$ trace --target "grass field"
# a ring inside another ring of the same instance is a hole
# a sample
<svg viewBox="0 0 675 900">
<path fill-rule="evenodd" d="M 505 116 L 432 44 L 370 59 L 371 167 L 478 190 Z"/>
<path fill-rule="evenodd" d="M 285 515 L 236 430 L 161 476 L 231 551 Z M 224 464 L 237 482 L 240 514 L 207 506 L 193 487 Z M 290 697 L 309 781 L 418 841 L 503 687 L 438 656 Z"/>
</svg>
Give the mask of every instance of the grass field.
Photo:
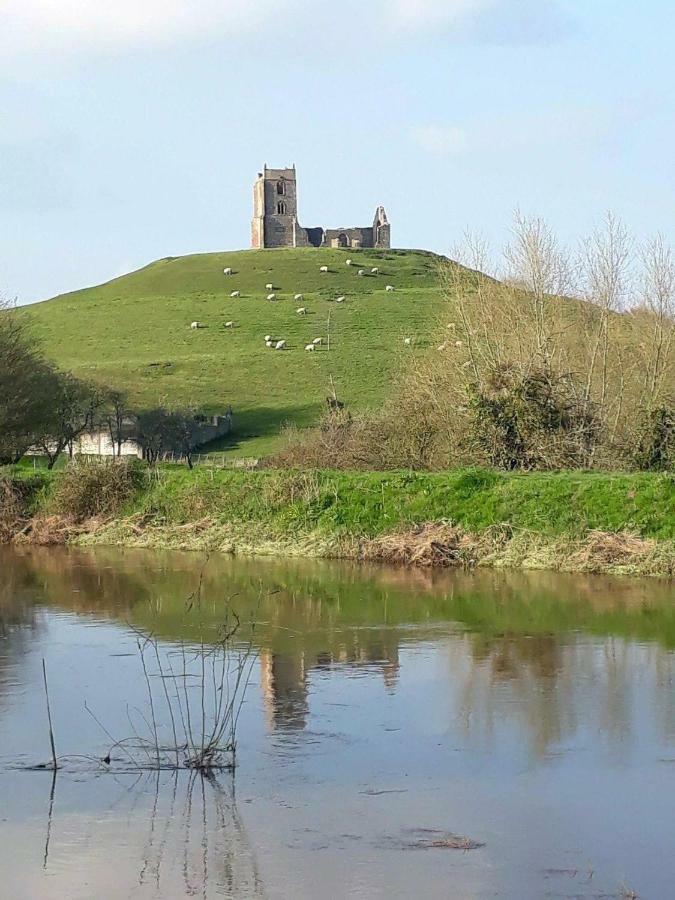
<svg viewBox="0 0 675 900">
<path fill-rule="evenodd" d="M 220 412 L 230 403 L 235 411 L 236 443 L 232 443 L 232 455 L 256 456 L 269 451 L 277 441 L 280 426 L 289 420 L 303 426 L 315 422 L 323 407 L 333 377 L 338 396 L 355 410 L 378 405 L 389 392 L 393 376 L 409 353 L 426 349 L 441 309 L 437 272 L 439 257 L 420 251 L 360 251 L 285 249 L 202 254 L 161 260 L 105 284 L 57 297 L 24 310 L 47 354 L 61 366 L 104 385 L 125 389 L 134 405 L 193 405 L 207 412 Z M 327 338 L 330 315 L 330 351 L 324 346 L 311 354 L 303 347 L 315 337 Z M 264 346 L 266 333 L 288 341 L 287 351 L 273 351 Z M 273 283 L 278 302 L 267 301 L 266 283 Z M 413 337 L 413 348 L 403 348 L 403 337 Z M 306 317 L 295 314 L 298 306 L 309 308 Z M 196 320 L 206 327 L 191 331 L 190 323 Z M 304 294 L 302 304 L 292 300 L 295 293 Z M 380 275 L 370 275 L 372 266 L 380 267 Z M 233 276 L 222 274 L 225 267 L 233 268 Z M 233 290 L 240 290 L 241 298 L 230 298 Z M 357 276 L 358 268 L 366 269 L 366 277 Z M 322 265 L 330 266 L 327 274 L 319 273 Z M 394 285 L 394 293 L 384 291 L 387 284 Z M 346 303 L 332 302 L 344 294 Z M 232 319 L 236 328 L 224 327 Z M 355 265 L 345 265 L 350 256 Z"/>
</svg>

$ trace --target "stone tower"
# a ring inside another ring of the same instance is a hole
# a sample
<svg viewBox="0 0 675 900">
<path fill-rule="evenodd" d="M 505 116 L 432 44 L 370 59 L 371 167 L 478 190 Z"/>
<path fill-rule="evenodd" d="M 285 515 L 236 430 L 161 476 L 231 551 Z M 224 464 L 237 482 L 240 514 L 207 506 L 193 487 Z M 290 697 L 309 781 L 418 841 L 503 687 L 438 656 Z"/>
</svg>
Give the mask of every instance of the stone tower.
<svg viewBox="0 0 675 900">
<path fill-rule="evenodd" d="M 252 240 L 251 244 L 253 248 L 264 248 L 306 246 L 304 233 L 299 237 L 300 230 L 297 218 L 297 184 L 295 167 L 279 169 L 270 169 L 265 164 L 263 172 L 259 173 L 254 185 L 254 210 L 252 224 Z"/>
</svg>

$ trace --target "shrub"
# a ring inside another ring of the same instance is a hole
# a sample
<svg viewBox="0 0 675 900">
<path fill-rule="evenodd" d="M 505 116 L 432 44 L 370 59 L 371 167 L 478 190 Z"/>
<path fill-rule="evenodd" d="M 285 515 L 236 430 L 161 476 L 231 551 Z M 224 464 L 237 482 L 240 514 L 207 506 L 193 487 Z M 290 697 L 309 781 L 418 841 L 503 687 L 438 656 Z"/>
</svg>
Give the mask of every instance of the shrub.
<svg viewBox="0 0 675 900">
<path fill-rule="evenodd" d="M 657 470 L 661 471 L 675 468 L 675 407 L 671 405 L 664 405 L 658 407 L 647 414 L 639 430 L 637 445 L 632 460 L 638 469 L 645 470 Z"/>
<path fill-rule="evenodd" d="M 587 405 L 578 402 L 579 393 L 570 376 L 554 376 L 544 370 L 534 370 L 522 375 L 509 367 L 502 367 L 496 371 L 482 388 L 474 388 L 470 403 L 472 414 L 472 435 L 479 449 L 495 467 L 509 470 L 550 469 L 583 467 L 589 460 L 591 449 L 596 443 L 598 427 Z"/>
<path fill-rule="evenodd" d="M 97 516 L 113 516 L 146 484 L 147 475 L 145 466 L 137 460 L 90 460 L 83 458 L 72 462 L 60 473 L 49 504 L 52 512 L 78 521 Z"/>
</svg>

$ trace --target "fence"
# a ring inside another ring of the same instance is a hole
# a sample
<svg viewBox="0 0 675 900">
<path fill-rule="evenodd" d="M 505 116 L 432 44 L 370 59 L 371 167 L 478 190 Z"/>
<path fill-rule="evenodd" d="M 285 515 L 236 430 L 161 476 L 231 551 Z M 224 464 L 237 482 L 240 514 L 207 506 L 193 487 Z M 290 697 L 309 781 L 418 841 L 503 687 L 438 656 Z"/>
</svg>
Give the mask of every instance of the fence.
<svg viewBox="0 0 675 900">
<path fill-rule="evenodd" d="M 226 469 L 236 469 L 253 470 L 261 467 L 262 460 L 258 458 L 230 458 L 224 453 L 198 454 L 191 455 L 191 461 L 193 466 L 206 466 L 211 468 Z M 187 465 L 187 458 L 183 455 L 177 454 L 173 452 L 167 452 L 160 455 L 159 460 L 161 462 Z"/>
</svg>

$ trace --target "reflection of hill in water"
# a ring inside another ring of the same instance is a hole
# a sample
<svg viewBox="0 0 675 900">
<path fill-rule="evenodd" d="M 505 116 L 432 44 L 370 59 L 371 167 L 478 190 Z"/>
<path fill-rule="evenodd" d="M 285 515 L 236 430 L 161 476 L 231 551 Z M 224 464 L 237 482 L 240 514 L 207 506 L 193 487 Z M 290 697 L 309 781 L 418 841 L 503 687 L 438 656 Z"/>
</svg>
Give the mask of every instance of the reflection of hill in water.
<svg viewBox="0 0 675 900">
<path fill-rule="evenodd" d="M 657 688 L 666 688 L 674 673 L 675 619 L 671 585 L 656 581 L 497 571 L 434 573 L 321 562 L 252 560 L 214 556 L 204 568 L 204 558 L 189 554 L 130 551 L 33 550 L 11 556 L 12 579 L 0 602 L 6 618 L 12 615 L 14 595 L 28 622 L 31 614 L 25 600 L 128 623 L 171 641 L 199 639 L 203 620 L 206 640 L 220 624 L 228 601 L 242 619 L 242 639 L 250 636 L 260 652 L 260 683 L 269 726 L 302 731 L 308 719 L 311 673 L 338 669 L 345 675 L 368 668 L 390 692 L 396 689 L 401 655 L 405 648 L 431 641 L 444 648 L 448 684 L 452 684 L 459 720 L 488 736 L 504 718 L 517 722 L 529 737 L 530 747 L 537 756 L 576 732 L 580 721 L 600 716 L 609 731 L 616 734 L 630 727 L 631 681 L 637 671 L 650 670 Z M 663 696 L 658 709 L 666 733 L 674 732 L 675 709 Z M 200 615 L 185 616 L 186 601 L 196 590 L 203 569 Z M 579 642 L 578 631 L 605 639 L 594 647 Z"/>
<path fill-rule="evenodd" d="M 473 573 L 436 572 L 313 561 L 253 559 L 213 556 L 205 566 L 204 557 L 195 554 L 129 550 L 32 549 L 21 553 L 0 547 L 0 565 L 9 575 L 0 589 L 0 616 L 9 614 L 17 596 L 37 604 L 55 605 L 77 612 L 131 621 L 140 627 L 150 626 L 166 640 L 190 638 L 184 613 L 186 600 L 194 593 L 203 570 L 202 604 L 203 620 L 214 627 L 222 620 L 222 611 L 228 601 L 245 623 L 256 620 L 255 644 L 279 650 L 296 646 L 298 637 L 325 650 L 325 641 L 338 639 L 343 654 L 355 629 L 399 630 L 401 640 L 419 640 L 432 634 L 439 624 L 456 623 L 485 638 L 508 634 L 546 634 L 575 631 L 653 641 L 675 648 L 675 606 L 672 602 L 672 581 L 571 575 L 545 572 L 478 571 Z M 418 626 L 408 634 L 407 625 Z"/>
</svg>

